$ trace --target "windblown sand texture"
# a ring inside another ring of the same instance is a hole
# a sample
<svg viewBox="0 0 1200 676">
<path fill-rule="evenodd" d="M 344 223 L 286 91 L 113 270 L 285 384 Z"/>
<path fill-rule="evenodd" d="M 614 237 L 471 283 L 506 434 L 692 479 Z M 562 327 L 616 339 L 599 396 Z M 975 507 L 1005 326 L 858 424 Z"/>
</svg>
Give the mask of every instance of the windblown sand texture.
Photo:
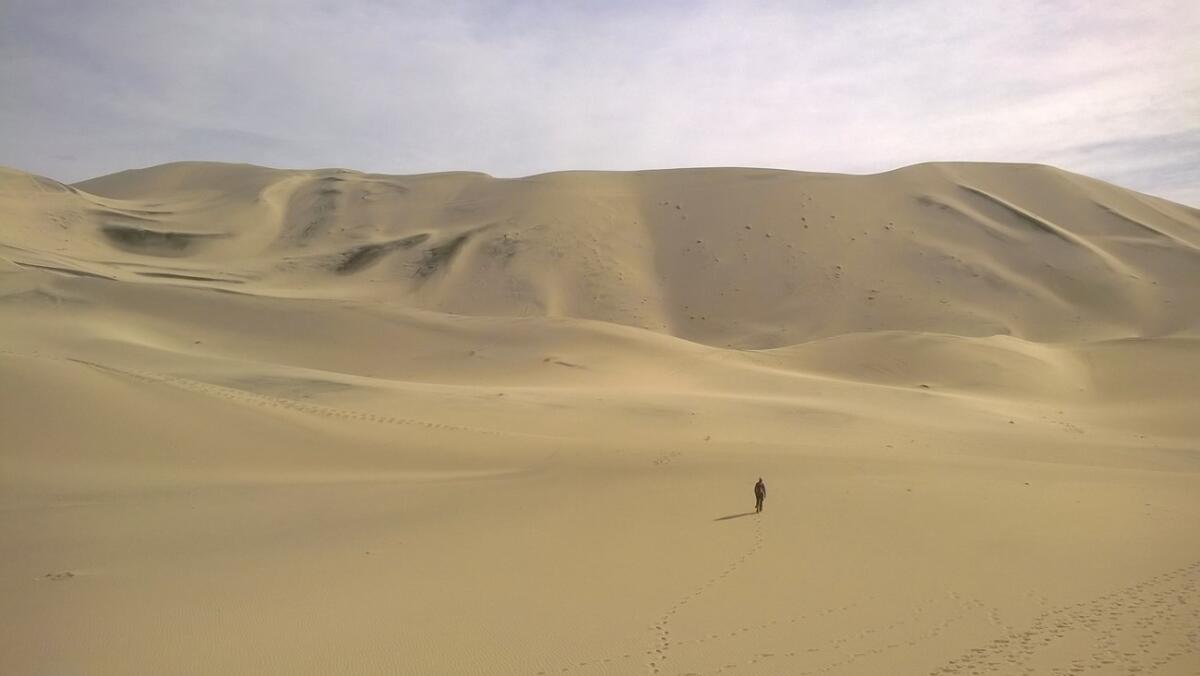
<svg viewBox="0 0 1200 676">
<path fill-rule="evenodd" d="M 119 173 L 70 186 L 8 169 L 0 177 L 0 674 L 724 674 L 735 675 L 1200 674 L 1200 211 L 1045 166 L 929 163 L 869 177 L 742 169 L 561 173 L 508 180 L 470 172 L 395 177 L 340 170 L 287 171 L 240 165 L 182 163 Z M 751 515 L 758 476 L 769 486 L 764 514 Z"/>
</svg>

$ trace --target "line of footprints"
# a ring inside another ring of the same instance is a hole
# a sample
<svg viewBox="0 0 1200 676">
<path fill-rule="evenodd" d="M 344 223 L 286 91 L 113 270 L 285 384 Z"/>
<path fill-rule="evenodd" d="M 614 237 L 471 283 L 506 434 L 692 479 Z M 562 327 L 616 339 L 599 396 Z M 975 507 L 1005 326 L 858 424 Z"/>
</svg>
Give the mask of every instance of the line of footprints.
<svg viewBox="0 0 1200 676">
<path fill-rule="evenodd" d="M 1180 667 L 1176 661 L 1187 658 L 1193 666 L 1172 673 L 1200 673 L 1200 561 L 1190 565 L 1170 571 L 1096 599 L 1046 611 L 1021 630 L 1013 629 L 985 644 L 974 647 L 930 672 L 930 676 L 1002 673 L 1040 673 L 1030 664 L 1041 651 L 1055 650 L 1056 665 L 1044 673 L 1059 675 L 1099 672 L 1113 674 L 1149 674 Z M 1054 646 L 1067 638 L 1073 639 L 1070 646 Z"/>
<path fill-rule="evenodd" d="M 671 647 L 682 642 L 672 642 L 670 624 L 675 615 L 714 586 L 733 574 L 761 551 L 764 545 L 763 520 L 755 517 L 753 543 L 750 548 L 729 564 L 719 573 L 715 575 L 677 601 L 662 614 L 652 628 L 655 640 L 654 648 L 649 652 L 647 666 L 650 672 L 656 674 L 661 672 L 669 658 Z"/>
<path fill-rule="evenodd" d="M 782 628 L 843 613 L 872 602 L 871 596 L 861 602 L 686 639 L 673 638 L 670 624 L 675 615 L 751 559 L 764 545 L 762 526 L 757 522 L 753 547 L 723 570 L 676 602 L 652 625 L 653 647 L 642 652 L 648 674 L 673 673 L 682 676 L 701 676 L 734 673 L 770 662 L 796 676 L 853 673 L 853 663 L 899 649 L 920 647 L 970 617 L 981 617 L 1003 633 L 929 671 L 930 676 L 993 674 L 1045 674 L 1060 676 L 1087 673 L 1142 675 L 1158 673 L 1200 673 L 1200 561 L 1093 600 L 1046 610 L 1022 628 L 1004 623 L 999 610 L 976 598 L 967 598 L 955 592 L 917 603 L 906 616 L 881 625 L 858 629 L 834 639 L 807 646 L 801 636 L 788 652 L 757 652 L 740 661 L 724 662 L 705 674 L 694 671 L 668 671 L 672 650 L 691 645 L 719 643 L 754 632 Z M 638 655 L 626 652 L 620 656 L 577 662 L 552 671 L 536 671 L 539 676 L 625 662 Z M 1075 656 L 1059 644 L 1065 637 L 1085 638 L 1086 651 Z M 1182 666 L 1181 660 L 1192 660 L 1198 667 L 1192 671 L 1162 671 Z M 924 625 L 924 630 L 894 638 L 900 630 Z M 1034 667 L 1034 660 L 1054 650 L 1051 658 L 1037 661 L 1054 665 Z M 1043 595 L 1026 594 L 1042 606 L 1049 602 Z M 861 646 L 857 651 L 845 652 L 849 645 Z"/>
<path fill-rule="evenodd" d="M 671 636 L 671 622 L 675 615 L 715 585 L 733 574 L 760 551 L 765 543 L 761 520 L 755 520 L 753 543 L 750 548 L 729 564 L 720 572 L 697 587 L 670 606 L 648 629 L 653 634 L 653 647 L 643 651 L 642 656 L 646 658 L 645 667 L 652 674 L 663 673 L 672 647 L 689 643 L 702 643 L 720 638 L 718 634 L 687 640 L 673 640 Z M 546 676 L 552 673 L 568 673 L 579 668 L 607 665 L 617 661 L 625 662 L 637 656 L 633 653 L 623 653 L 619 658 L 609 657 L 588 661 L 582 661 L 560 667 L 555 671 L 538 671 L 536 676 Z M 743 628 L 727 634 L 731 637 L 751 630 L 751 628 Z M 790 621 L 795 622 L 802 620 L 804 616 L 798 616 Z"/>
</svg>

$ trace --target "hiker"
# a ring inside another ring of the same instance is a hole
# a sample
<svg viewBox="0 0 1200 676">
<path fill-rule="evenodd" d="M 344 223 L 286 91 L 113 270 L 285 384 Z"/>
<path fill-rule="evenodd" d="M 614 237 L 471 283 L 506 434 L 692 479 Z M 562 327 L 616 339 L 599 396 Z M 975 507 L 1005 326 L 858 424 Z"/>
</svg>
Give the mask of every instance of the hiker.
<svg viewBox="0 0 1200 676">
<path fill-rule="evenodd" d="M 756 513 L 760 513 L 763 509 L 763 505 L 766 495 L 766 488 L 762 478 L 760 477 L 754 487 L 754 491 L 756 502 L 756 507 L 755 509 Z"/>
</svg>

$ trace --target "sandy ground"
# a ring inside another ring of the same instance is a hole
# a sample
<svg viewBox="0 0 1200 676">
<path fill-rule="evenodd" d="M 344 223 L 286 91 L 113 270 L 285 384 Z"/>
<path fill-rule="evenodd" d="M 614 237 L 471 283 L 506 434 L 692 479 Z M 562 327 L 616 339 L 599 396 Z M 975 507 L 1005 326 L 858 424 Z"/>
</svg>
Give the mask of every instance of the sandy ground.
<svg viewBox="0 0 1200 676">
<path fill-rule="evenodd" d="M 869 177 L 738 169 L 563 173 L 507 181 L 472 173 L 401 176 L 186 163 L 116 174 L 71 186 L 12 170 L 0 171 L 0 666 L 1 674 L 1171 674 L 1200 675 L 1200 211 L 1043 166 L 927 164 Z M 761 475 L 769 486 L 765 512 L 753 515 L 753 482 Z"/>
</svg>

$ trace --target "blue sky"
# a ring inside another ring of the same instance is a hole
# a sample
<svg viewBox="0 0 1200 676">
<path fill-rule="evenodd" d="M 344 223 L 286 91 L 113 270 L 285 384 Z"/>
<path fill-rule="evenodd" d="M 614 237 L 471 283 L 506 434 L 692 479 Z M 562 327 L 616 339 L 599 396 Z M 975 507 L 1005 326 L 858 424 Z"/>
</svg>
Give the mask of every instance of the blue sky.
<svg viewBox="0 0 1200 676">
<path fill-rule="evenodd" d="M 0 4 L 0 163 L 69 182 L 124 169 L 186 159 L 246 162 L 291 168 L 340 167 L 391 173 L 470 169 L 513 177 L 562 169 L 635 169 L 689 166 L 762 166 L 815 171 L 874 172 L 922 161 L 951 160 L 1045 162 L 1194 205 L 1200 204 L 1200 3 L 1194 2 L 650 2 L 392 2 L 377 0 L 227 2 L 3 0 Z"/>
</svg>

